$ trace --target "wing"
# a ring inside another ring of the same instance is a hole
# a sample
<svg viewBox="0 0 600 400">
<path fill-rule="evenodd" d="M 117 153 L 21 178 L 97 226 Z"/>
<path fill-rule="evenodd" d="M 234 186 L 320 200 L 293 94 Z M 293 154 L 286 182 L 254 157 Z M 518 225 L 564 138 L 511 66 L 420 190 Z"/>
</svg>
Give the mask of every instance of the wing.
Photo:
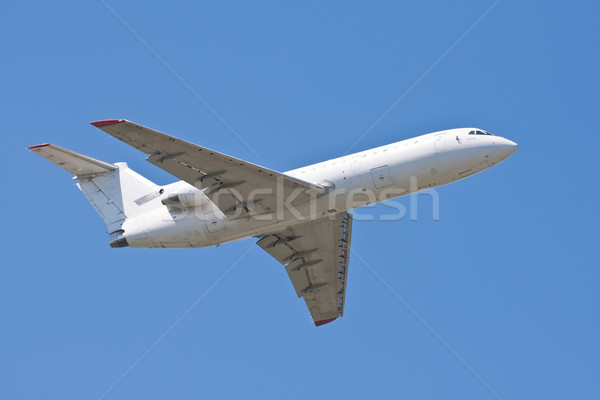
<svg viewBox="0 0 600 400">
<path fill-rule="evenodd" d="M 352 216 L 348 213 L 341 213 L 326 217 L 293 226 L 280 232 L 262 237 L 257 244 L 284 265 L 298 296 L 303 297 L 317 326 L 333 321 L 339 316 L 343 316 L 348 268 L 348 262 L 351 238 Z"/>
<path fill-rule="evenodd" d="M 291 199 L 290 204 L 295 206 L 325 193 L 326 188 L 285 175 L 251 163 L 196 145 L 125 120 L 121 119 L 97 121 L 91 124 L 122 141 L 149 155 L 148 161 L 181 179 L 201 189 L 217 206 L 224 213 L 231 219 L 261 214 L 274 213 L 282 204 L 283 199 Z"/>
</svg>

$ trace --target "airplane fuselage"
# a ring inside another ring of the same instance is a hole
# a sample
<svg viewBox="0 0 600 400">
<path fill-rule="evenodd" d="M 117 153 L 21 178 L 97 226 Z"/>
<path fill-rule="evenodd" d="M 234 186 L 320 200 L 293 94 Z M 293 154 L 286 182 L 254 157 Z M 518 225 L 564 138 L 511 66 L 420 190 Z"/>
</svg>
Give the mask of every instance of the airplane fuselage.
<svg viewBox="0 0 600 400">
<path fill-rule="evenodd" d="M 152 211 L 127 220 L 123 225 L 128 245 L 132 247 L 205 247 L 277 231 L 285 227 L 401 196 L 454 182 L 493 166 L 511 155 L 518 147 L 513 141 L 473 128 L 461 128 L 427 134 L 398 142 L 289 171 L 284 174 L 329 188 L 326 194 L 315 197 L 305 203 L 292 207 L 286 198 L 281 198 L 282 207 L 275 213 L 233 219 L 224 215 L 202 191 L 183 181 L 164 186 L 162 196 L 150 201 L 163 203 L 161 207 L 155 207 Z M 177 195 L 185 201 L 170 205 L 168 198 Z"/>
</svg>

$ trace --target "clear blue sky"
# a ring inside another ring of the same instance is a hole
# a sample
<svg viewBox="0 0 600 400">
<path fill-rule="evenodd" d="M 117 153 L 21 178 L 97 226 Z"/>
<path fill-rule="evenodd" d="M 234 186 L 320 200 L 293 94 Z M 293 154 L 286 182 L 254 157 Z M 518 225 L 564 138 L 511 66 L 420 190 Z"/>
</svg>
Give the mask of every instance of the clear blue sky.
<svg viewBox="0 0 600 400">
<path fill-rule="evenodd" d="M 600 337 L 598 169 L 599 6 L 592 2 L 524 2 L 503 0 L 431 70 L 355 148 L 355 152 L 433 131 L 464 126 L 480 127 L 520 143 L 518 152 L 501 165 L 440 190 L 440 221 L 432 221 L 430 198 L 419 200 L 418 220 L 355 222 L 345 317 L 316 329 L 303 302 L 297 298 L 282 266 L 250 241 L 190 250 L 110 249 L 104 226 L 67 174 L 24 148 L 47 141 L 111 162 L 121 161 L 160 184 L 174 179 L 145 161 L 142 154 L 87 124 L 90 120 L 125 118 L 280 171 L 342 155 L 492 5 L 492 1 L 363 2 L 241 3 L 108 3 L 187 84 L 181 82 L 101 1 L 1 3 L 1 106 L 5 173 L 2 200 L 2 262 L 0 284 L 0 399 L 99 399 L 136 360 L 250 248 L 254 248 L 106 395 L 105 399 L 250 397 L 273 398 L 425 398 L 488 399 L 516 399 L 600 398 Z M 189 89 L 196 91 L 259 155 L 252 153 Z M 423 320 L 460 356 L 472 371 L 428 329 Z M 364 265 L 361 258 L 398 294 L 399 298 Z M 378 205 L 375 215 L 389 211 Z"/>
</svg>

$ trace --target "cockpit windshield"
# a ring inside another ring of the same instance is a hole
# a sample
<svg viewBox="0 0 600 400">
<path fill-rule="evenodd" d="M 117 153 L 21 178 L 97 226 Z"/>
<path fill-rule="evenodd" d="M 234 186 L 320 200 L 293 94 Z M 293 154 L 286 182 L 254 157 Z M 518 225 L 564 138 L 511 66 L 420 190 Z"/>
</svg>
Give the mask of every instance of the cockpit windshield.
<svg viewBox="0 0 600 400">
<path fill-rule="evenodd" d="M 473 130 L 469 132 L 469 135 L 487 135 L 494 136 L 490 133 L 485 131 L 477 130 Z"/>
</svg>

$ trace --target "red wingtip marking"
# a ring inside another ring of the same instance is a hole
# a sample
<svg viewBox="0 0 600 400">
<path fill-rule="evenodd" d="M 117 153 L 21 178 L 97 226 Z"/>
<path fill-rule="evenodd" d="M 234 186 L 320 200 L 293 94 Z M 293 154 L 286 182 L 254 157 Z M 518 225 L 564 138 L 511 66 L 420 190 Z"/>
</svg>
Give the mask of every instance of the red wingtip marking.
<svg viewBox="0 0 600 400">
<path fill-rule="evenodd" d="M 32 146 L 29 146 L 28 149 L 32 149 L 37 148 L 45 147 L 50 145 L 50 143 L 43 143 L 45 144 L 40 144 Z"/>
<path fill-rule="evenodd" d="M 328 323 L 334 321 L 337 317 L 329 319 L 328 319 L 317 321 L 315 321 L 315 325 L 318 326 L 320 326 Z"/>
<path fill-rule="evenodd" d="M 105 120 L 101 120 L 92 122 L 89 123 L 96 127 L 100 128 L 101 127 L 108 126 L 120 123 L 126 121 L 123 119 L 109 119 Z"/>
</svg>

